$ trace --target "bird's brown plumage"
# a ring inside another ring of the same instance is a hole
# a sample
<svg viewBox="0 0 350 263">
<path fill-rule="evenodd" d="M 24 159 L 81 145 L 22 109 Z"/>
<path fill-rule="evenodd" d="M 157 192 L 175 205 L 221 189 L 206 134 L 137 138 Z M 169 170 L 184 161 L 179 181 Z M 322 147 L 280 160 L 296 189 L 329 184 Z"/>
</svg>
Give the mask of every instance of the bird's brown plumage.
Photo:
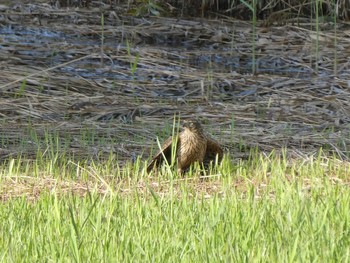
<svg viewBox="0 0 350 263">
<path fill-rule="evenodd" d="M 220 161 L 223 155 L 223 152 L 218 142 L 211 138 L 206 136 L 201 126 L 198 121 L 192 120 L 189 121 L 185 121 L 183 126 L 184 130 L 173 138 L 173 137 L 168 138 L 164 143 L 160 151 L 156 154 L 147 168 L 147 172 L 149 172 L 156 166 L 161 165 L 164 161 L 164 156 L 167 161 L 170 165 L 172 162 L 172 146 L 173 142 L 177 142 L 175 157 L 178 168 L 178 172 L 181 173 L 186 169 L 190 167 L 194 162 L 203 163 L 208 163 L 212 160 L 215 160 L 217 154 Z"/>
</svg>

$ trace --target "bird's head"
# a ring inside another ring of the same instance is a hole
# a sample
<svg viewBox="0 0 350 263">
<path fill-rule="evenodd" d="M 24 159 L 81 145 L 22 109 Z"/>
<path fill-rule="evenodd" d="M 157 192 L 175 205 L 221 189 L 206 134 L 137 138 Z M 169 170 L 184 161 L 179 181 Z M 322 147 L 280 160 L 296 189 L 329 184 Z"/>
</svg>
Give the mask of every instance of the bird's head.
<svg viewBox="0 0 350 263">
<path fill-rule="evenodd" d="M 200 123 L 196 120 L 185 120 L 183 124 L 183 126 L 185 129 L 185 130 L 187 129 L 191 131 L 192 132 L 202 132 L 202 127 Z"/>
</svg>

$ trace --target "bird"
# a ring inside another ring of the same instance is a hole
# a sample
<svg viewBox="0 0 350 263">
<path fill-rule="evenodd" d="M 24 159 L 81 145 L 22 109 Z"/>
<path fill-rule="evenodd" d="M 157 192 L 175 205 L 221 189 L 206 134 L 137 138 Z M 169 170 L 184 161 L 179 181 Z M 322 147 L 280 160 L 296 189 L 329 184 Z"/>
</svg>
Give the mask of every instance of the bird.
<svg viewBox="0 0 350 263">
<path fill-rule="evenodd" d="M 158 167 L 167 159 L 168 164 L 172 164 L 172 153 L 173 143 L 177 142 L 175 155 L 178 174 L 181 174 L 193 164 L 196 163 L 207 165 L 218 156 L 219 162 L 223 157 L 223 151 L 219 143 L 205 133 L 200 123 L 196 120 L 191 119 L 189 120 L 185 120 L 183 124 L 183 131 L 173 137 L 169 137 L 163 144 L 160 150 L 153 158 L 147 168 L 147 173 L 151 172 L 154 167 Z"/>
</svg>

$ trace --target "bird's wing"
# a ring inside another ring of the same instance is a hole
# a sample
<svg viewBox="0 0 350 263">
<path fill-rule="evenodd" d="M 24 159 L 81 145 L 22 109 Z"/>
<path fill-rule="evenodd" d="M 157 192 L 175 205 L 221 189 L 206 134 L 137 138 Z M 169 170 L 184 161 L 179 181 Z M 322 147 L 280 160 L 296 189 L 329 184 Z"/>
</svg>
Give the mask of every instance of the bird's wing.
<svg viewBox="0 0 350 263">
<path fill-rule="evenodd" d="M 208 163 L 212 160 L 214 160 L 215 162 L 216 156 L 217 154 L 218 156 L 218 161 L 221 161 L 223 157 L 223 150 L 218 142 L 209 136 L 207 136 L 207 145 L 206 152 L 204 160 L 204 163 Z"/>
<path fill-rule="evenodd" d="M 175 138 L 172 137 L 172 136 L 167 139 L 163 144 L 161 149 L 153 158 L 151 162 L 148 166 L 147 168 L 147 172 L 149 172 L 155 167 L 153 166 L 158 166 L 162 164 L 164 160 L 164 156 L 169 164 L 170 164 L 172 160 L 171 161 L 172 153 L 172 145 L 173 141 L 177 140 L 177 144 L 179 144 L 179 137 L 177 134 Z"/>
</svg>

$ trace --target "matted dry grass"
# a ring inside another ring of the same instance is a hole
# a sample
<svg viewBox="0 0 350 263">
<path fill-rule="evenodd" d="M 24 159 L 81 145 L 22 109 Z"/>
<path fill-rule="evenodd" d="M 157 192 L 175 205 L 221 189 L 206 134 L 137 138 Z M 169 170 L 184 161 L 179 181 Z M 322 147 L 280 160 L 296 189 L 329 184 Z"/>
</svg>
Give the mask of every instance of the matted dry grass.
<svg viewBox="0 0 350 263">
<path fill-rule="evenodd" d="M 156 147 L 155 136 L 166 137 L 164 125 L 172 125 L 174 114 L 180 114 L 182 118 L 199 117 L 205 123 L 205 127 L 237 158 L 247 155 L 247 149 L 257 147 L 264 151 L 286 147 L 298 155 L 313 153 L 321 146 L 335 152 L 345 159 L 349 148 L 349 125 L 350 121 L 349 86 L 350 72 L 348 60 L 350 51 L 349 30 L 346 24 L 321 24 L 319 33 L 311 23 L 270 27 L 258 27 L 255 44 L 257 69 L 257 75 L 251 74 L 252 53 L 253 47 L 252 35 L 253 31 L 250 23 L 229 19 L 212 20 L 200 19 L 186 20 L 154 17 L 136 18 L 124 15 L 117 10 L 89 9 L 58 9 L 46 4 L 24 4 L 8 8 L 0 14 L 2 25 L 0 59 L 1 75 L 0 83 L 1 131 L 2 143 L 0 157 L 6 158 L 20 154 L 33 157 L 40 146 L 32 140 L 31 132 L 35 130 L 38 136 L 44 138 L 46 133 L 55 133 L 63 139 L 69 138 L 68 147 L 64 150 L 81 158 L 91 158 L 112 152 L 118 155 L 118 161 L 123 162 L 143 153 L 147 158 L 151 146 Z M 91 131 L 96 138 L 103 138 L 105 145 L 99 144 L 98 140 L 86 145 L 81 143 L 82 130 Z M 104 13 L 104 26 L 101 25 L 101 13 Z M 137 65 L 136 71 L 132 75 L 132 65 Z"/>
<path fill-rule="evenodd" d="M 177 178 L 171 180 L 153 176 L 137 180 L 125 178 L 117 178 L 111 175 L 102 179 L 92 177 L 88 180 L 51 177 L 46 174 L 39 176 L 28 176 L 24 175 L 8 176 L 2 178 L 0 190 L 0 201 L 7 201 L 11 199 L 24 198 L 29 201 L 34 202 L 43 195 L 53 194 L 59 196 L 75 195 L 82 196 L 87 196 L 93 193 L 106 197 L 115 195 L 133 197 L 137 196 L 145 198 L 152 198 L 153 192 L 160 198 L 172 196 L 178 198 L 201 198 L 224 197 L 232 192 L 239 193 L 243 199 L 246 197 L 248 191 L 254 190 L 254 198 L 259 199 L 267 194 L 273 201 L 275 198 L 275 189 L 271 185 L 271 181 L 276 180 L 272 174 L 268 173 L 265 178 L 257 177 L 248 178 L 246 177 L 235 177 L 229 180 L 220 174 L 205 176 L 185 178 Z M 324 187 L 325 182 L 335 186 L 350 187 L 350 179 L 337 175 L 333 175 L 331 171 L 326 178 L 299 178 L 286 173 L 283 178 L 287 184 L 293 185 L 293 183 L 299 182 L 302 193 L 308 193 L 316 189 Z M 349 162 L 341 165 L 349 166 Z M 323 161 L 321 165 L 326 165 Z"/>
</svg>

